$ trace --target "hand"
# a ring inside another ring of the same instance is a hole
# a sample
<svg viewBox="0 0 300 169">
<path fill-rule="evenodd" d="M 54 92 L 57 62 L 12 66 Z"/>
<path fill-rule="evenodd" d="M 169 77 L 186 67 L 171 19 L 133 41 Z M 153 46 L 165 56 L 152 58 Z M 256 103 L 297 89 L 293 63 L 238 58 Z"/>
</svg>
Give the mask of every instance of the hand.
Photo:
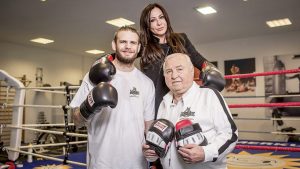
<svg viewBox="0 0 300 169">
<path fill-rule="evenodd" d="M 205 156 L 204 151 L 202 147 L 195 144 L 187 144 L 184 146 L 179 148 L 178 152 L 182 157 L 185 162 L 189 164 L 200 162 L 203 162 L 205 158 Z"/>
<path fill-rule="evenodd" d="M 143 153 L 148 162 L 153 162 L 157 160 L 158 159 L 158 155 L 156 154 L 154 150 L 151 150 L 149 145 L 145 144 L 143 144 L 142 150 L 143 148 Z"/>
</svg>

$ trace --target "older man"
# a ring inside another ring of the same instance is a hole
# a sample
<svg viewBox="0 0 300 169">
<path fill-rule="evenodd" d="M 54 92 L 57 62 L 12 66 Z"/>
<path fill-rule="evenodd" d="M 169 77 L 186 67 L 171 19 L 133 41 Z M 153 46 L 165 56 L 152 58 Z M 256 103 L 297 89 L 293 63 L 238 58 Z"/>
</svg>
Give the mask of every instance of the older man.
<svg viewBox="0 0 300 169">
<path fill-rule="evenodd" d="M 201 88 L 193 81 L 194 73 L 194 69 L 190 59 L 187 55 L 180 53 L 175 53 L 166 57 L 163 67 L 166 84 L 171 91 L 165 95 L 160 105 L 158 113 L 158 118 L 168 119 L 174 124 L 182 120 L 187 119 L 191 121 L 195 124 L 198 123 L 202 130 L 202 135 L 208 140 L 206 145 L 187 144 L 177 149 L 175 140 L 172 141 L 171 147 L 165 157 L 160 159 L 164 169 L 226 169 L 226 155 L 232 151 L 237 141 L 237 129 L 230 112 L 223 98 L 217 90 L 206 88 Z M 143 149 L 145 150 L 144 154 L 148 160 L 157 157 L 154 151 L 149 149 L 149 145 L 144 145 Z"/>
</svg>

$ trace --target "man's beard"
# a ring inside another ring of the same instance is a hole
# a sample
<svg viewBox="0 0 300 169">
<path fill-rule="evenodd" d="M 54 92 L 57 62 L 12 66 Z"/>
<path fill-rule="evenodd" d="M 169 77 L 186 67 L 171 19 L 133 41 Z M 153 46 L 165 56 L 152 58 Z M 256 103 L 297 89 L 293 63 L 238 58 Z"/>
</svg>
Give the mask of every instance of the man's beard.
<svg viewBox="0 0 300 169">
<path fill-rule="evenodd" d="M 117 58 L 119 62 L 126 64 L 132 64 L 135 60 L 137 56 L 136 54 L 131 58 L 126 58 L 121 55 L 120 52 L 116 51 L 116 58 Z"/>
</svg>

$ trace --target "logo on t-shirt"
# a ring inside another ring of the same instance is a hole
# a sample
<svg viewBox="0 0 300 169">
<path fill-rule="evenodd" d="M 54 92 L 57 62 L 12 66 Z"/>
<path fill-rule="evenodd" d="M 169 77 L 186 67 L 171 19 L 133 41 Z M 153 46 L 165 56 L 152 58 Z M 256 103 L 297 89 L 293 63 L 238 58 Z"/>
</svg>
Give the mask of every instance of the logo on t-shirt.
<svg viewBox="0 0 300 169">
<path fill-rule="evenodd" d="M 134 88 L 130 90 L 130 97 L 138 97 L 140 93 L 136 88 L 137 87 L 132 87 Z"/>
<path fill-rule="evenodd" d="M 185 111 L 181 112 L 180 117 L 184 117 L 195 116 L 195 112 L 192 112 L 190 109 L 190 107 L 187 107 L 187 109 Z"/>
</svg>

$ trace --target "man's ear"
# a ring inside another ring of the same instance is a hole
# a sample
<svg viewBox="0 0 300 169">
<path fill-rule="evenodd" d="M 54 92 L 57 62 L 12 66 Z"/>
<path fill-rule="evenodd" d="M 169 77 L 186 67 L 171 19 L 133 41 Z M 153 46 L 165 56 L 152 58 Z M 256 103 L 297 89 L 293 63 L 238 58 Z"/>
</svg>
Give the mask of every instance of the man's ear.
<svg viewBox="0 0 300 169">
<path fill-rule="evenodd" d="M 115 52 L 116 50 L 116 45 L 114 39 L 112 42 L 112 48 Z"/>
</svg>

